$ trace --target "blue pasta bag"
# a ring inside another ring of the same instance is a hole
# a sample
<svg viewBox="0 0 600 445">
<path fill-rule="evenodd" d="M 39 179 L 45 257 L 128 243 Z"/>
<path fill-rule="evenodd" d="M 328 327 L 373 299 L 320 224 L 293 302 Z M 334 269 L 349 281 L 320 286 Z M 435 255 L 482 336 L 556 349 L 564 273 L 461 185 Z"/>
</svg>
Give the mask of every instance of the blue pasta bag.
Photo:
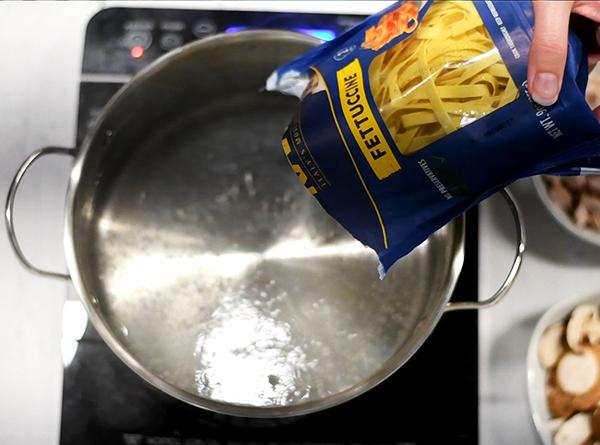
<svg viewBox="0 0 600 445">
<path fill-rule="evenodd" d="M 533 25 L 532 3 L 521 1 L 402 1 L 369 18 L 343 34 L 276 70 L 267 81 L 267 88 L 300 97 L 299 110 L 282 137 L 283 150 L 299 179 L 327 212 L 360 241 L 374 249 L 379 254 L 381 274 L 437 230 L 481 200 L 519 178 L 547 172 L 555 174 L 578 174 L 581 169 L 600 165 L 600 125 L 584 99 L 588 73 L 587 57 L 581 41 L 572 32 L 569 38 L 569 51 L 563 86 L 557 104 L 546 108 L 532 101 L 527 88 L 527 64 Z"/>
</svg>

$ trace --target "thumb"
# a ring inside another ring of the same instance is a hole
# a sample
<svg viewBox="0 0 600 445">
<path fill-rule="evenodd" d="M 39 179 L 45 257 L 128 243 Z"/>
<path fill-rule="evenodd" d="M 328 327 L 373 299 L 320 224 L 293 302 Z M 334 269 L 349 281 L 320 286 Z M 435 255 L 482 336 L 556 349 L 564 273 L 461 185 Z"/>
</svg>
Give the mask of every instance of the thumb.
<svg viewBox="0 0 600 445">
<path fill-rule="evenodd" d="M 549 106 L 556 102 L 561 88 L 567 55 L 568 45 L 568 39 L 569 19 L 573 3 L 572 1 L 534 1 L 535 25 L 532 44 L 529 56 L 528 75 L 528 84 L 533 100 L 542 105 Z"/>
</svg>

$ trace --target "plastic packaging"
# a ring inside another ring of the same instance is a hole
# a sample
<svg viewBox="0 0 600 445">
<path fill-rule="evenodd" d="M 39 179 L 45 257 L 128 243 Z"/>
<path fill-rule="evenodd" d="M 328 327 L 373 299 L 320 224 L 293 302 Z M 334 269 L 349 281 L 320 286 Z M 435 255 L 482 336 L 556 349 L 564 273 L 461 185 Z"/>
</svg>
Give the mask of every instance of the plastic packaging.
<svg viewBox="0 0 600 445">
<path fill-rule="evenodd" d="M 358 240 L 373 248 L 379 254 L 382 275 L 397 260 L 426 239 L 432 233 L 481 200 L 519 178 L 543 173 L 578 174 L 581 169 L 600 165 L 600 125 L 584 99 L 588 73 L 587 58 L 581 42 L 575 34 L 569 35 L 569 53 L 563 86 L 557 104 L 547 108 L 533 102 L 527 88 L 527 63 L 533 24 L 533 11 L 530 1 L 402 1 L 370 17 L 342 35 L 276 70 L 267 82 L 267 88 L 300 97 L 299 110 L 281 139 L 284 151 L 297 175 L 322 206 Z"/>
</svg>

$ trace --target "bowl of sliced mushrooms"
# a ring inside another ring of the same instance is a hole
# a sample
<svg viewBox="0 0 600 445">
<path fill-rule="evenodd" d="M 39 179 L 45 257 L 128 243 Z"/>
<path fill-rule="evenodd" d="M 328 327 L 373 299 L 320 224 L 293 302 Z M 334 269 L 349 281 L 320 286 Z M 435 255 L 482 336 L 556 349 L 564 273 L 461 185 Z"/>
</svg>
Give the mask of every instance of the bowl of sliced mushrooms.
<svg viewBox="0 0 600 445">
<path fill-rule="evenodd" d="M 574 176 L 570 177 L 548 176 L 535 176 L 533 181 L 537 191 L 544 205 L 559 223 L 576 237 L 600 247 L 600 176 Z M 600 63 L 595 68 L 590 74 L 586 91 L 586 101 L 593 110 L 600 106 Z"/>
<path fill-rule="evenodd" d="M 544 444 L 549 445 L 600 445 L 600 295 L 588 298 L 580 298 L 562 301 L 547 311 L 541 318 L 535 328 L 529 347 L 527 362 L 529 400 L 534 423 Z"/>
<path fill-rule="evenodd" d="M 562 226 L 578 238 L 600 247 L 600 176 L 538 176 L 533 179 L 537 192 L 546 208 Z"/>
</svg>

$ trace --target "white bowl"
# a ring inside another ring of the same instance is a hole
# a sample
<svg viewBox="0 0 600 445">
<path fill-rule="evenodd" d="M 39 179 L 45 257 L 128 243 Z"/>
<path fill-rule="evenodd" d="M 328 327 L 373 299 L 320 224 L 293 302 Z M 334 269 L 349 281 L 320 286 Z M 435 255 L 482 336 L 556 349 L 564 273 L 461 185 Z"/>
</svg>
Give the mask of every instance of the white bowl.
<svg viewBox="0 0 600 445">
<path fill-rule="evenodd" d="M 527 357 L 527 372 L 528 394 L 531 414 L 536 428 L 542 441 L 546 445 L 553 445 L 552 436 L 547 422 L 551 419 L 546 397 L 546 388 L 547 372 L 540 364 L 538 358 L 538 347 L 539 341 L 546 328 L 555 323 L 565 320 L 576 306 L 585 303 L 592 303 L 600 306 L 600 295 L 594 295 L 592 296 L 571 298 L 560 302 L 556 304 L 546 311 L 537 323 L 533 332 L 529 345 Z"/>
<path fill-rule="evenodd" d="M 594 245 L 600 247 L 600 232 L 591 229 L 578 227 L 571 219 L 569 215 L 555 203 L 550 197 L 548 193 L 548 188 L 544 181 L 542 176 L 536 176 L 532 178 L 537 193 L 540 197 L 542 202 L 547 209 L 558 222 L 562 226 L 572 234 L 578 238 Z"/>
</svg>

